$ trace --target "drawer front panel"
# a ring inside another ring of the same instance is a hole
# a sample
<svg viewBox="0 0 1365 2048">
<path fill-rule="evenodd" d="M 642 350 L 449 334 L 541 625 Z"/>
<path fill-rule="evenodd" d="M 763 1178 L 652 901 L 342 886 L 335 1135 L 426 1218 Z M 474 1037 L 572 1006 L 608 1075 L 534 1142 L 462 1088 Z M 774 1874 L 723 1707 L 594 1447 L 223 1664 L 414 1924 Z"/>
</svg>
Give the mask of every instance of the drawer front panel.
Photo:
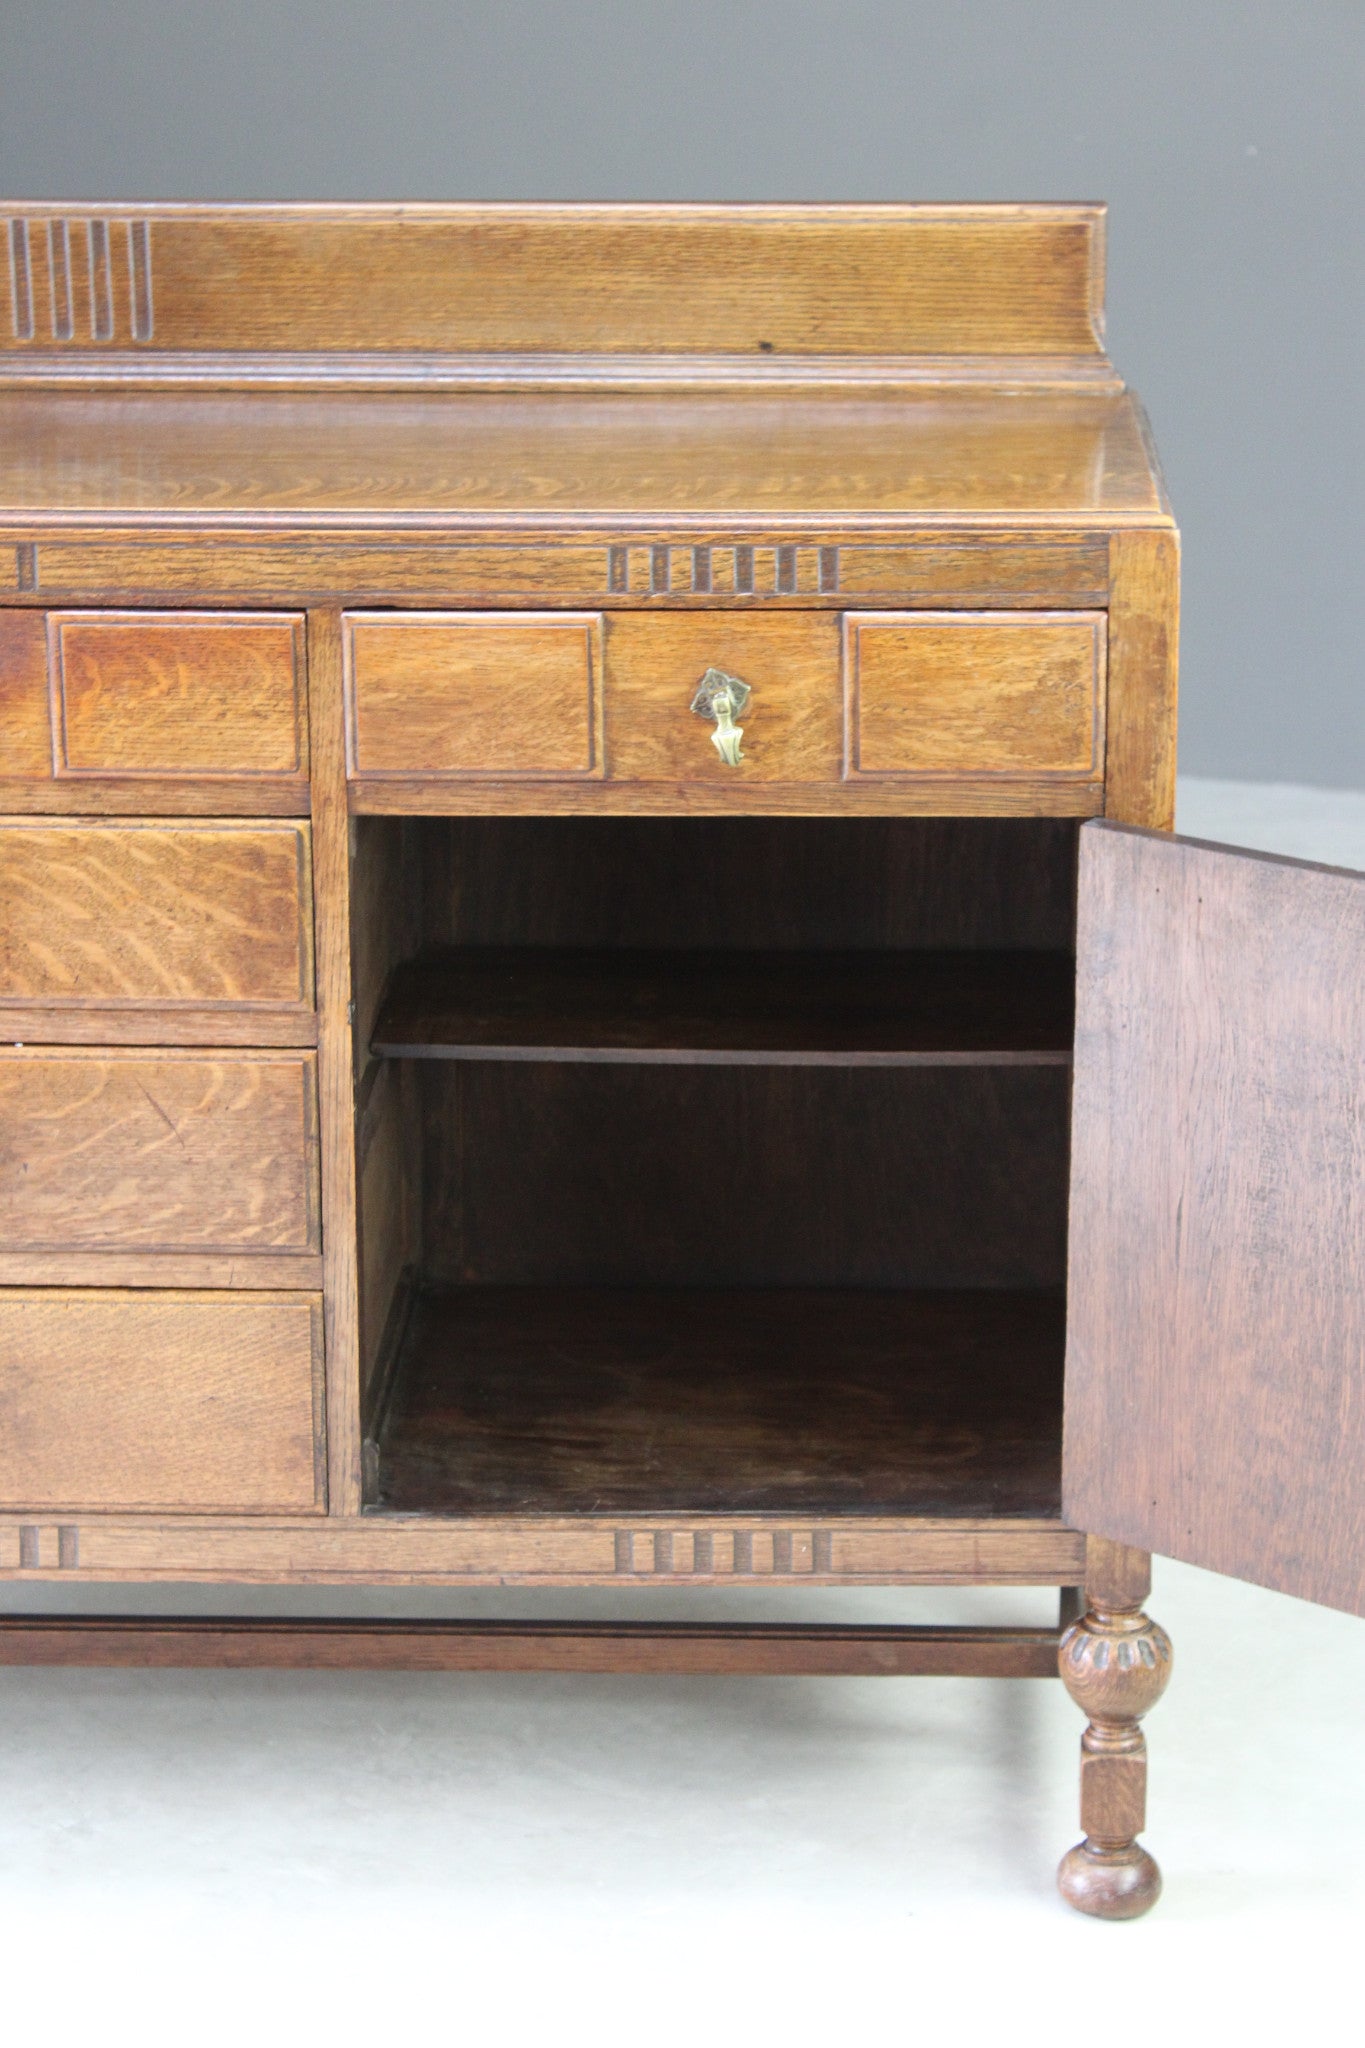
<svg viewBox="0 0 1365 2048">
<path fill-rule="evenodd" d="M 600 696 L 602 622 L 599 614 L 445 614 L 349 615 L 345 623 L 344 647 L 348 761 L 351 774 L 479 778 L 589 778 L 601 775 Z"/>
<path fill-rule="evenodd" d="M 851 777 L 914 778 L 988 775 L 1097 780 L 1103 775 L 1105 647 L 1103 612 L 1073 613 L 954 613 L 848 614 L 845 621 L 845 671 L 847 706 L 847 772 Z"/>
<path fill-rule="evenodd" d="M 85 775 L 296 778 L 306 772 L 307 748 L 302 621 L 297 615 L 182 613 L 68 612 L 48 615 L 48 644 L 55 772 L 59 778 Z"/>
<path fill-rule="evenodd" d="M 319 1245 L 315 1057 L 308 1053 L 66 1052 L 12 1048 L 0 1052 L 0 1240 L 9 1250 L 312 1253 Z"/>
<path fill-rule="evenodd" d="M 0 1005 L 115 1006 L 133 1009 L 207 1005 L 234 1008 L 311 1007 L 313 996 L 311 869 L 308 829 L 294 824 L 68 822 L 64 820 L 0 819 Z"/>
<path fill-rule="evenodd" d="M 0 1290 L 0 1504 L 10 1511 L 315 1512 L 323 1505 L 322 1311 L 316 1294 L 147 1294 L 106 1290 Z"/>
<path fill-rule="evenodd" d="M 841 767 L 838 619 L 828 614 L 788 614 L 771 616 L 718 612 L 612 616 L 608 626 L 606 686 L 608 770 L 611 780 L 698 784 L 733 794 L 742 809 L 744 789 L 756 783 L 837 782 Z M 717 668 L 748 685 L 752 694 L 737 720 L 743 726 L 742 760 L 737 768 L 726 764 L 712 742 L 713 723 L 690 708 L 698 686 L 708 669 Z"/>
</svg>

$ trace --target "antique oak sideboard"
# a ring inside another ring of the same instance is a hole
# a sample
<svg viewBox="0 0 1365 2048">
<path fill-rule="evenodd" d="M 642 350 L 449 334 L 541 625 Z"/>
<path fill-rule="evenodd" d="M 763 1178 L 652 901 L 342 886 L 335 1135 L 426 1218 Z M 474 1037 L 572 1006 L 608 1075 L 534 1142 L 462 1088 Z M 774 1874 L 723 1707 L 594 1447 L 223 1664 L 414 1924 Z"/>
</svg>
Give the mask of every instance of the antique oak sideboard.
<svg viewBox="0 0 1365 2048">
<path fill-rule="evenodd" d="M 6 209 L 0 383 L 0 1572 L 22 1581 L 538 1586 L 1035 1585 L 1061 1589 L 1056 1628 L 11 1617 L 0 1624 L 3 1661 L 1060 1675 L 1083 1711 L 1082 1842 L 1061 1865 L 1071 1903 L 1116 1918 L 1152 1903 L 1141 1717 L 1166 1684 L 1170 1644 L 1143 1610 L 1153 1549 L 1365 1612 L 1364 879 L 1172 838 L 1178 543 L 1140 410 L 1103 353 L 1100 207 L 26 206 Z"/>
</svg>

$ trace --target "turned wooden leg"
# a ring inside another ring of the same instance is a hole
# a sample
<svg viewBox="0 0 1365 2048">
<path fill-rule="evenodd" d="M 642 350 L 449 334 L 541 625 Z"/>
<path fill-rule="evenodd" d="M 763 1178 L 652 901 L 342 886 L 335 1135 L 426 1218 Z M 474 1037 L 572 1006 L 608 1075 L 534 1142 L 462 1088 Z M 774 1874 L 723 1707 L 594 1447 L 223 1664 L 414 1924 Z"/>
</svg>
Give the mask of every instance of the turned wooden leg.
<svg viewBox="0 0 1365 2048">
<path fill-rule="evenodd" d="M 1148 1554 L 1093 1538 L 1087 1542 L 1086 1611 L 1064 1631 L 1059 1646 L 1059 1671 L 1068 1692 L 1089 1718 L 1081 1743 L 1081 1822 L 1086 1837 L 1063 1858 L 1057 1878 L 1062 1896 L 1076 1909 L 1102 1918 L 1127 1919 L 1145 1913 L 1160 1896 L 1161 1878 L 1157 1863 L 1136 1839 L 1145 1825 L 1146 1747 L 1139 1719 L 1159 1700 L 1170 1676 L 1172 1653 L 1169 1638 L 1142 1610 L 1151 1585 Z"/>
</svg>

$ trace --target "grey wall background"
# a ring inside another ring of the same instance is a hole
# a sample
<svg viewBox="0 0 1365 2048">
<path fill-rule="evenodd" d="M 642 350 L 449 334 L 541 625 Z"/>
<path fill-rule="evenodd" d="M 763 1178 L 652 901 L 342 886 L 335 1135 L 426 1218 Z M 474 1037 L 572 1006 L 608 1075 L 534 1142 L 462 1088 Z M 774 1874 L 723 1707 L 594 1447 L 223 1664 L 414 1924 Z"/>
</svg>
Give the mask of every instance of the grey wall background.
<svg viewBox="0 0 1365 2048">
<path fill-rule="evenodd" d="M 1359 121 L 1365 77 L 1365 6 L 1354 0 L 806 0 L 234 0 L 209 8 L 173 0 L 0 0 L 0 191 L 15 198 L 289 198 L 1107 199 L 1110 203 L 1110 350 L 1151 408 L 1185 538 L 1182 763 L 1192 773 L 1365 787 L 1362 334 L 1365 330 L 1365 155 Z"/>
</svg>

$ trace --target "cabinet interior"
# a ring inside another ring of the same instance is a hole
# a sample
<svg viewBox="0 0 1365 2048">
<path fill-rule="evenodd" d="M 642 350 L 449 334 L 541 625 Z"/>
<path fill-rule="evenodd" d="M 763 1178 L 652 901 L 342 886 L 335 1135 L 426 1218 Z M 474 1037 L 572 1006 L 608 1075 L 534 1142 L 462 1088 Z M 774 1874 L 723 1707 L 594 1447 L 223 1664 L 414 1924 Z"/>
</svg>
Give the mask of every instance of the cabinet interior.
<svg viewBox="0 0 1365 2048">
<path fill-rule="evenodd" d="M 373 1511 L 461 1514 L 764 1512 L 1056 1516 L 1059 1502 L 1076 842 L 1074 821 L 1029 819 L 359 818 L 353 824 L 352 900 L 366 1505 Z"/>
</svg>

